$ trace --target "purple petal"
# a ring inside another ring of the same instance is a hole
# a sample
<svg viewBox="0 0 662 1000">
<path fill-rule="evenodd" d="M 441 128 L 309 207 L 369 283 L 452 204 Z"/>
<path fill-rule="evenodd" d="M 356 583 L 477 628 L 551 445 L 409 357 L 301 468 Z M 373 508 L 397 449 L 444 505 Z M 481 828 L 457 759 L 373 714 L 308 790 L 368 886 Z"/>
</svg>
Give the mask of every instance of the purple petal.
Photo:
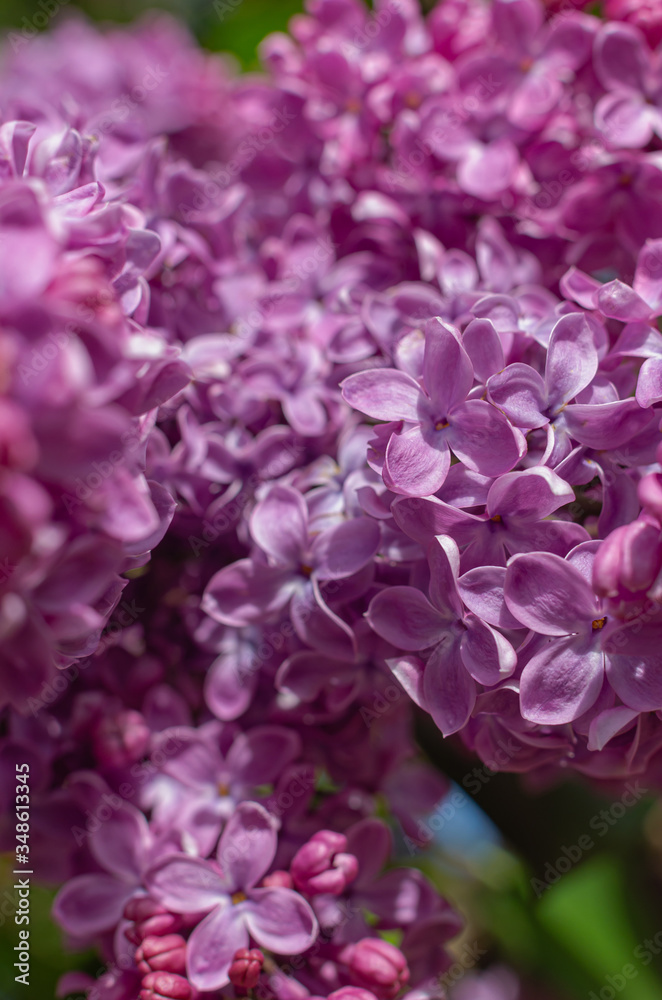
<svg viewBox="0 0 662 1000">
<path fill-rule="evenodd" d="M 474 707 L 476 696 L 475 683 L 466 670 L 460 654 L 460 643 L 452 641 L 436 647 L 426 664 L 424 678 L 424 691 L 427 704 L 433 719 L 444 736 L 448 736 L 464 727 Z"/>
<path fill-rule="evenodd" d="M 338 615 L 331 610 L 322 595 L 318 581 L 314 577 L 304 589 L 294 596 L 290 609 L 292 623 L 298 636 L 303 642 L 331 658 L 338 658 L 342 660 L 353 660 L 356 649 L 356 639 L 350 626 Z"/>
<path fill-rule="evenodd" d="M 461 640 L 461 657 L 466 668 L 473 678 L 481 684 L 492 686 L 514 672 L 517 662 L 517 657 L 511 644 L 499 633 L 474 615 L 469 614 L 463 619 L 467 630 Z"/>
<path fill-rule="evenodd" d="M 628 708 L 624 706 L 617 706 L 602 712 L 593 719 L 589 727 L 588 742 L 588 749 L 592 751 L 600 751 L 608 744 L 610 740 L 631 725 L 639 714 L 638 710 Z"/>
<path fill-rule="evenodd" d="M 645 300 L 655 314 L 662 312 L 662 239 L 648 239 L 639 252 L 633 287 L 636 292 Z"/>
<path fill-rule="evenodd" d="M 208 992 L 218 990 L 229 983 L 228 971 L 237 949 L 249 947 L 249 935 L 241 909 L 228 902 L 227 906 L 215 908 L 193 931 L 187 943 L 187 975 L 192 985 L 201 991 Z"/>
<path fill-rule="evenodd" d="M 222 653 L 213 663 L 205 679 L 205 700 L 207 705 L 217 718 L 225 721 L 235 719 L 242 715 L 251 703 L 259 675 L 259 669 L 252 669 L 253 655 L 241 658 L 242 649 L 237 649 L 235 655 Z"/>
<path fill-rule="evenodd" d="M 392 848 L 392 837 L 389 829 L 383 821 L 370 817 L 356 823 L 347 830 L 347 851 L 355 856 L 359 863 L 359 872 L 354 884 L 357 887 L 371 884 L 381 872 L 389 860 Z"/>
<path fill-rule="evenodd" d="M 492 322 L 487 319 L 473 319 L 463 332 L 462 343 L 472 363 L 476 377 L 484 383 L 493 375 L 503 370 L 505 366 L 505 362 L 502 343 Z"/>
<path fill-rule="evenodd" d="M 228 893 L 225 883 L 221 877 L 208 862 L 196 857 L 177 855 L 159 862 L 145 875 L 145 885 L 149 893 L 170 910 L 175 913 L 189 913 L 206 912 L 216 907 L 228 898 Z"/>
<path fill-rule="evenodd" d="M 427 705 L 423 688 L 423 681 L 425 666 L 424 662 L 420 657 L 412 655 L 406 655 L 386 660 L 387 665 L 412 701 L 418 706 L 427 711 Z"/>
<path fill-rule="evenodd" d="M 619 280 L 614 280 L 603 285 L 598 293 L 598 304 L 600 309 L 606 316 L 627 323 L 639 321 L 645 321 L 651 317 L 651 310 L 647 303 L 634 291 L 630 287 Z"/>
<path fill-rule="evenodd" d="M 449 534 L 461 545 L 469 544 L 477 530 L 485 523 L 482 519 L 441 501 L 434 497 L 426 498 L 397 498 L 392 505 L 391 511 L 398 526 L 410 537 L 424 544 L 429 544 L 434 537 L 440 534 Z"/>
<path fill-rule="evenodd" d="M 457 405 L 465 400 L 473 384 L 474 378 L 471 362 L 459 339 L 459 335 L 451 328 L 438 319 L 432 319 L 425 325 L 425 345 L 423 365 L 424 384 L 433 406 L 437 409 L 439 418 L 444 417 Z"/>
<path fill-rule="evenodd" d="M 504 592 L 507 606 L 516 619 L 526 626 L 543 635 L 561 636 L 584 631 L 588 622 L 598 617 L 598 607 L 596 599 L 587 583 L 577 569 L 558 556 L 550 553 L 517 554 L 509 560 L 506 575 Z"/>
<path fill-rule="evenodd" d="M 656 711 L 662 708 L 662 626 L 653 622 L 648 625 L 635 621 L 631 624 L 621 627 L 609 636 L 605 643 L 607 676 L 612 687 L 621 700 L 629 707 L 638 711 Z"/>
<path fill-rule="evenodd" d="M 637 383 L 636 394 L 637 403 L 642 407 L 648 407 L 662 400 L 662 358 L 648 358 L 643 364 L 640 370 Z"/>
<path fill-rule="evenodd" d="M 603 26 L 596 39 L 594 54 L 594 66 L 600 81 L 607 90 L 624 88 L 630 91 L 640 91 L 644 88 L 649 59 L 644 41 L 640 32 L 631 25 L 617 22 L 611 22 Z"/>
<path fill-rule="evenodd" d="M 534 428 L 543 426 L 548 420 L 544 414 L 546 407 L 546 390 L 544 381 L 538 373 L 527 364 L 515 363 L 490 378 L 487 384 L 488 396 L 492 403 L 507 416 L 517 426 L 525 428 Z"/>
<path fill-rule="evenodd" d="M 409 375 L 396 369 L 375 369 L 351 375 L 341 383 L 343 397 L 349 405 L 375 419 L 389 421 L 396 420 L 419 421 L 418 407 L 422 397 L 422 392 L 417 382 Z"/>
<path fill-rule="evenodd" d="M 86 939 L 114 928 L 121 918 L 125 905 L 136 891 L 135 887 L 104 874 L 87 874 L 74 877 L 59 890 L 53 905 L 53 917 L 70 935 Z"/>
<path fill-rule="evenodd" d="M 545 378 L 548 395 L 548 406 L 555 411 L 589 385 L 596 373 L 598 365 L 598 357 L 591 331 L 583 314 L 571 313 L 562 317 L 554 326 L 548 347 Z"/>
<path fill-rule="evenodd" d="M 320 580 L 330 580 L 346 578 L 358 572 L 372 560 L 379 546 L 381 536 L 378 523 L 370 518 L 356 518 L 345 522 L 320 534 L 315 540 L 311 554 L 316 577 Z"/>
<path fill-rule="evenodd" d="M 606 449 L 611 450 L 622 446 L 651 423 L 653 415 L 652 409 L 643 409 L 634 398 L 619 401 L 602 404 L 571 404 L 564 409 L 564 417 L 570 434 L 582 444 L 599 450 Z"/>
<path fill-rule="evenodd" d="M 487 500 L 487 512 L 489 516 L 502 515 L 515 519 L 526 521 L 533 521 L 545 518 L 562 506 L 575 500 L 574 490 L 559 476 L 547 467 L 542 466 L 519 472 L 512 472 L 498 478 L 490 488 Z"/>
<path fill-rule="evenodd" d="M 430 579 L 429 594 L 432 603 L 448 621 L 462 617 L 462 606 L 457 591 L 456 583 L 459 572 L 460 560 L 458 546 L 452 538 L 445 536 L 441 536 L 430 545 L 427 553 L 430 570 Z"/>
<path fill-rule="evenodd" d="M 297 955 L 307 950 L 314 942 L 319 930 L 316 918 L 310 906 L 302 896 L 292 890 L 284 888 L 265 888 L 252 890 L 249 899 L 242 907 L 247 928 L 252 936 L 259 945 L 281 955 Z"/>
<path fill-rule="evenodd" d="M 395 492 L 410 496 L 428 496 L 434 494 L 443 484 L 450 466 L 450 455 L 445 439 L 440 441 L 438 446 L 428 443 L 424 438 L 418 425 L 398 434 L 392 434 L 387 445 L 383 473 L 384 481 L 388 488 Z"/>
<path fill-rule="evenodd" d="M 271 488 L 266 498 L 257 504 L 250 519 L 250 528 L 251 534 L 257 545 L 279 566 L 298 566 L 308 541 L 308 515 L 305 501 L 298 491 L 286 486 L 276 485 Z"/>
<path fill-rule="evenodd" d="M 90 846 L 99 863 L 107 870 L 130 884 L 140 882 L 146 854 L 151 842 L 149 826 L 143 813 L 128 804 L 116 809 L 112 814 L 93 834 L 90 839 Z"/>
<path fill-rule="evenodd" d="M 222 834 L 217 851 L 217 859 L 223 872 L 223 877 L 231 892 L 244 891 L 253 887 L 269 868 L 275 855 L 278 840 L 274 818 L 259 804 L 251 802 L 242 802 L 237 805 Z"/>
<path fill-rule="evenodd" d="M 301 741 L 297 733 L 280 726 L 266 725 L 255 727 L 237 737 L 229 750 L 226 760 L 228 770 L 248 787 L 254 787 L 272 782 L 280 775 L 287 765 L 293 762 L 301 753 Z"/>
<path fill-rule="evenodd" d="M 367 615 L 368 621 L 375 632 L 397 648 L 408 651 L 418 651 L 429 647 L 438 642 L 448 623 L 420 591 L 412 587 L 400 586 L 392 586 L 378 593 L 371 601 Z"/>
<path fill-rule="evenodd" d="M 642 93 L 635 92 L 616 91 L 607 94 L 600 99 L 595 108 L 595 126 L 609 144 L 627 148 L 640 148 L 646 146 L 653 136 L 653 117 Z"/>
<path fill-rule="evenodd" d="M 288 602 L 293 592 L 293 579 L 290 571 L 266 566 L 258 566 L 250 559 L 242 559 L 219 571 L 209 582 L 202 599 L 202 610 L 216 621 L 238 627 L 248 625 L 282 609 Z"/>
<path fill-rule="evenodd" d="M 523 718 L 541 725 L 559 725 L 571 722 L 588 710 L 595 702 L 600 692 L 604 676 L 604 655 L 593 643 L 591 635 L 579 638 L 575 636 L 548 640 L 540 651 L 525 665 L 520 682 L 520 701 Z"/>
<path fill-rule="evenodd" d="M 473 471 L 489 476 L 497 476 L 510 470 L 519 461 L 524 449 L 507 419 L 500 411 L 484 400 L 467 400 L 453 411 L 448 438 L 450 446 L 457 457 Z"/>
<path fill-rule="evenodd" d="M 474 568 L 461 576 L 458 581 L 458 591 L 466 607 L 489 624 L 506 629 L 519 629 L 523 626 L 510 612 L 505 602 L 504 593 L 506 574 L 506 568 L 499 566 L 483 566 Z"/>
</svg>

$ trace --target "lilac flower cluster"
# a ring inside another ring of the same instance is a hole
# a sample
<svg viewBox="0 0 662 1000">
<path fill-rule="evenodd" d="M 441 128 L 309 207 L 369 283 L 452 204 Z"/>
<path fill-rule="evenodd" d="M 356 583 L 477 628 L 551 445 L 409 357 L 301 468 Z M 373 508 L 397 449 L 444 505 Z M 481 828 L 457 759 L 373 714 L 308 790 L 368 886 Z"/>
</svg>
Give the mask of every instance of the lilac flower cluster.
<svg viewBox="0 0 662 1000">
<path fill-rule="evenodd" d="M 255 993 L 259 1000 L 442 998 L 459 918 L 418 869 L 393 867 L 397 847 L 446 795 L 447 783 L 417 754 L 412 733 L 415 704 L 489 763 L 521 771 L 571 766 L 596 779 L 654 772 L 661 759 L 662 385 L 662 201 L 656 8 L 610 3 L 611 22 L 537 0 L 444 0 L 424 19 L 415 0 L 309 0 L 306 13 L 262 45 L 266 76 L 234 76 L 165 18 L 103 35 L 75 18 L 35 41 L 11 40 L 0 81 L 1 449 L 0 703 L 3 713 L 0 847 L 11 842 L 7 808 L 15 760 L 29 760 L 33 782 L 31 849 L 36 871 L 59 889 L 53 912 L 73 948 L 95 943 L 108 966 L 96 982 L 79 973 L 64 978 L 61 993 L 85 991 L 95 1000 L 184 1000 Z M 509 972 L 475 978 L 486 998 L 515 995 Z"/>
</svg>

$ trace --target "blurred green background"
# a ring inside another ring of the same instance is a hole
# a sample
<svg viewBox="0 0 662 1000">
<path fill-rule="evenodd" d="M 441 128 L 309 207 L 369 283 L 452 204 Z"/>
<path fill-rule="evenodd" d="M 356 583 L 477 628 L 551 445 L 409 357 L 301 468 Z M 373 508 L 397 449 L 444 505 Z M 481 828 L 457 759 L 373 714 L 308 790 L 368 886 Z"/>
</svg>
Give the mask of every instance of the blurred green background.
<svg viewBox="0 0 662 1000">
<path fill-rule="evenodd" d="M 459 968 L 472 966 L 471 951 L 482 953 L 481 963 L 506 962 L 516 969 L 526 983 L 522 1000 L 614 1000 L 662 1000 L 662 948 L 646 944 L 662 931 L 662 809 L 652 794 L 646 795 L 603 833 L 598 816 L 614 802 L 576 778 L 544 791 L 513 775 L 492 775 L 473 796 L 467 793 L 476 764 L 447 742 L 441 746 L 437 732 L 422 718 L 419 737 L 428 754 L 456 783 L 455 804 L 431 818 L 426 834 L 435 838 L 432 850 L 420 853 L 411 842 L 401 841 L 402 861 L 422 866 L 467 917 L 467 929 L 455 947 Z M 290 16 L 303 8 L 301 0 L 241 0 L 233 11 L 220 16 L 209 0 L 169 0 L 157 5 L 134 0 L 87 0 L 76 5 L 96 20 L 128 21 L 156 5 L 185 19 L 205 48 L 234 53 L 244 68 L 257 68 L 256 48 L 269 31 L 285 29 Z M 14 982 L 13 950 L 18 934 L 11 915 L 0 918 L 0 1000 L 47 1000 L 54 996 L 56 979 L 68 968 L 83 968 L 96 975 L 101 962 L 92 955 L 73 956 L 65 951 L 48 915 L 53 892 L 34 886 L 32 892 L 32 984 L 27 988 Z M 36 0 L 0 0 L 0 24 L 6 29 L 25 27 L 38 8 Z M 557 859 L 572 855 L 582 836 L 590 836 L 593 844 L 567 872 L 554 879 Z M 13 900 L 10 858 L 0 859 L 0 902 Z M 74 7 L 69 3 L 53 18 L 55 23 Z"/>
</svg>

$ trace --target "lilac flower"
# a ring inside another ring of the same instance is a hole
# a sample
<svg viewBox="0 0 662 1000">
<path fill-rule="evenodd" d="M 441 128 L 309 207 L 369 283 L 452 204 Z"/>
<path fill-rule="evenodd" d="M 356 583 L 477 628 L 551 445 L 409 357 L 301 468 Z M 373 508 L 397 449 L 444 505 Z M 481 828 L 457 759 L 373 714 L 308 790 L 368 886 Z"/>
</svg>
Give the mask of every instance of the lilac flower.
<svg viewBox="0 0 662 1000">
<path fill-rule="evenodd" d="M 608 92 L 596 105 L 596 125 L 610 146 L 637 148 L 645 147 L 654 135 L 662 133 L 662 109 L 656 105 L 662 95 L 662 79 L 640 32 L 627 23 L 608 23 L 602 27 L 596 38 L 594 62 L 596 73 Z"/>
<path fill-rule="evenodd" d="M 166 760 L 161 771 L 171 780 L 165 789 L 163 778 L 156 780 L 151 796 L 154 801 L 154 821 L 157 828 L 180 830 L 183 837 L 192 841 L 202 856 L 209 854 L 214 847 L 223 824 L 232 814 L 238 802 L 247 797 L 258 787 L 274 782 L 301 751 L 301 743 L 295 731 L 277 726 L 256 726 L 246 733 L 239 733 L 228 747 L 227 738 L 219 723 L 212 723 L 188 733 L 180 729 L 176 730 L 176 737 L 184 749 Z"/>
<path fill-rule="evenodd" d="M 304 899 L 292 890 L 284 888 L 256 888 L 258 881 L 268 871 L 276 850 L 277 835 L 273 818 L 260 806 L 254 803 L 241 803 L 230 818 L 219 843 L 216 864 L 181 855 L 153 868 L 146 877 L 147 889 L 175 912 L 208 914 L 190 935 L 187 948 L 188 978 L 196 988 L 207 991 L 219 989 L 229 982 L 228 972 L 238 949 L 248 948 L 250 936 L 262 947 L 280 954 L 299 954 L 313 943 L 317 934 L 317 924 L 314 914 Z"/>
<path fill-rule="evenodd" d="M 176 852 L 177 844 L 174 838 L 158 839 L 154 837 L 143 814 L 128 803 L 119 805 L 107 820 L 103 821 L 95 832 L 90 834 L 90 847 L 102 871 L 79 875 L 65 884 L 56 897 L 53 907 L 53 916 L 66 931 L 78 938 L 87 939 L 114 928 L 118 925 L 127 902 L 135 896 L 143 894 L 143 878 L 145 873 L 159 858 Z"/>
<path fill-rule="evenodd" d="M 346 401 L 375 419 L 404 421 L 401 433 L 392 434 L 387 445 L 383 472 L 386 485 L 395 492 L 416 496 L 426 496 L 438 491 L 448 474 L 451 450 L 471 469 L 486 475 L 498 475 L 511 469 L 523 454 L 524 444 L 521 436 L 498 411 L 481 399 L 467 399 L 474 381 L 473 368 L 456 332 L 439 320 L 432 320 L 426 325 L 422 387 L 413 377 L 395 369 L 379 369 L 358 373 L 343 382 L 343 395 Z"/>
<path fill-rule="evenodd" d="M 459 554 L 457 546 L 448 536 L 442 536 L 429 547 L 428 556 L 430 568 L 430 601 L 414 587 L 391 586 L 373 598 L 368 613 L 371 626 L 398 649 L 408 652 L 430 651 L 420 678 L 410 674 L 406 667 L 392 666 L 396 675 L 411 693 L 412 685 L 417 692 L 415 699 L 429 710 L 444 736 L 462 729 L 472 711 L 476 696 L 475 681 L 492 686 L 514 671 L 517 659 L 512 646 L 499 632 L 471 613 L 465 613 L 457 589 Z"/>
<path fill-rule="evenodd" d="M 657 679 L 659 655 L 653 652 L 660 627 L 654 624 L 630 634 L 628 627 L 613 627 L 608 620 L 607 609 L 594 593 L 590 582 L 595 543 L 584 543 L 571 552 L 565 560 L 550 553 L 517 554 L 509 562 L 504 583 L 505 602 L 512 615 L 534 633 L 520 653 L 520 660 L 524 665 L 519 686 L 523 717 L 541 724 L 561 724 L 574 721 L 595 705 L 603 686 L 605 673 L 611 685 L 627 706 L 639 710 L 655 710 L 662 702 L 662 687 Z"/>
<path fill-rule="evenodd" d="M 282 611 L 289 605 L 294 629 L 303 641 L 322 651 L 347 657 L 355 642 L 351 629 L 329 607 L 324 598 L 323 583 L 348 579 L 363 570 L 371 561 L 378 547 L 380 534 L 377 523 L 366 518 L 348 520 L 315 536 L 309 532 L 307 506 L 300 493 L 289 487 L 275 485 L 256 507 L 250 521 L 251 534 L 258 548 L 255 557 L 238 561 L 215 575 L 208 585 L 203 602 L 204 609 L 216 620 L 228 625 L 243 626 Z"/>
<path fill-rule="evenodd" d="M 517 552 L 543 550 L 563 555 L 580 542 L 590 540 L 585 528 L 571 522 L 546 519 L 560 507 L 575 500 L 574 492 L 565 481 L 544 465 L 520 472 L 509 473 L 494 480 L 487 493 L 485 511 L 482 515 L 472 514 L 434 497 L 421 499 L 397 499 L 392 506 L 393 516 L 404 531 L 424 544 L 429 544 L 434 536 L 450 535 L 462 549 L 461 562 L 462 573 L 482 565 L 505 565 L 508 557 Z"/>
</svg>

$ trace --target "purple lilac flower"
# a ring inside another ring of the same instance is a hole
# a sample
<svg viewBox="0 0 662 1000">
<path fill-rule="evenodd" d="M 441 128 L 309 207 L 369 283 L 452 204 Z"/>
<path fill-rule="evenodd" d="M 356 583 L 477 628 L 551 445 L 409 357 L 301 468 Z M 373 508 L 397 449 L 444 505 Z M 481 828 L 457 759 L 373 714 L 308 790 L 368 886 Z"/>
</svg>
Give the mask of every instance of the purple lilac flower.
<svg viewBox="0 0 662 1000">
<path fill-rule="evenodd" d="M 257 888 L 257 883 L 270 867 L 276 849 L 277 835 L 273 818 L 260 806 L 254 803 L 242 803 L 236 809 L 223 832 L 216 856 L 218 865 L 195 858 L 180 856 L 169 859 L 149 872 L 146 879 L 149 890 L 174 912 L 189 913 L 205 912 L 207 916 L 193 931 L 187 946 L 188 977 L 194 986 L 202 990 L 217 990 L 229 981 L 228 973 L 238 949 L 248 947 L 250 935 L 263 947 L 281 954 L 296 954 L 311 946 L 317 934 L 317 921 L 307 902 L 294 891 L 286 888 Z"/>
</svg>

